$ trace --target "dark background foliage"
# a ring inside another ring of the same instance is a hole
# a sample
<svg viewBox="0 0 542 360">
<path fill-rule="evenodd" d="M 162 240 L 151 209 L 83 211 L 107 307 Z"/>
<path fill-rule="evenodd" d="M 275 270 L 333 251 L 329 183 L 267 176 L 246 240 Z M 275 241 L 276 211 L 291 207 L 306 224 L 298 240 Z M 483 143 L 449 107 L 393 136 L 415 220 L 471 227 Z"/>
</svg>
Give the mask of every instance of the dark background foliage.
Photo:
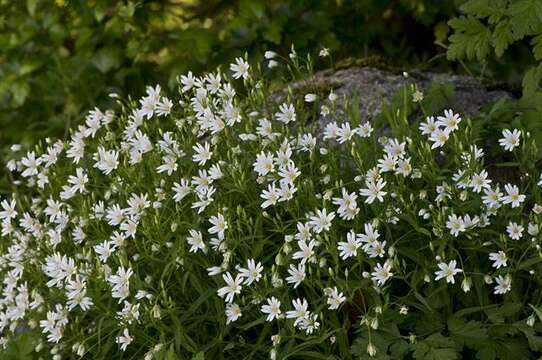
<svg viewBox="0 0 542 360">
<path fill-rule="evenodd" d="M 456 2 L 449 0 L 442 1 L 402 0 L 391 1 L 379 0 L 181 0 L 157 1 L 65 0 L 0 0 L 0 143 L 6 145 L 15 142 L 32 143 L 45 136 L 63 136 L 71 126 L 82 120 L 87 109 L 107 106 L 110 100 L 107 95 L 112 92 L 139 95 L 146 85 L 159 83 L 173 88 L 176 76 L 190 69 L 196 73 L 212 69 L 246 53 L 254 59 L 270 49 L 286 55 L 293 43 L 299 53 L 314 52 L 323 47 L 331 48 L 335 59 L 373 55 L 377 54 L 401 66 L 427 66 L 445 68 L 444 51 L 435 41 L 445 42 L 448 30 L 447 20 L 456 14 Z"/>
</svg>

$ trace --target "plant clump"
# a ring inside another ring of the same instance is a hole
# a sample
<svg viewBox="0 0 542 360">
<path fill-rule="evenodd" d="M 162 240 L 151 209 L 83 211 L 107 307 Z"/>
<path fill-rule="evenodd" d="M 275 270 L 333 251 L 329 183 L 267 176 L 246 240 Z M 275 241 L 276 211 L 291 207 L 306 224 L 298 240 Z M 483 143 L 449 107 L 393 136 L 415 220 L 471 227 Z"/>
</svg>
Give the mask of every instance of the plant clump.
<svg viewBox="0 0 542 360">
<path fill-rule="evenodd" d="M 166 95 L 159 86 L 148 87 L 145 96 L 137 100 L 115 98 L 118 110 L 92 110 L 67 141 L 46 139 L 28 152 L 15 145 L 8 167 L 13 177 L 14 192 L 1 199 L 0 273 L 2 280 L 0 327 L 2 344 L 27 336 L 34 352 L 57 359 L 78 356 L 96 359 L 116 357 L 154 359 L 193 358 L 346 358 L 357 357 L 447 359 L 475 356 L 480 359 L 531 357 L 541 350 L 541 258 L 539 230 L 542 206 L 536 144 L 524 129 L 503 129 L 493 151 L 499 151 L 505 163 L 487 160 L 476 121 L 464 119 L 458 108 L 426 114 L 421 92 L 413 86 L 403 105 L 386 110 L 379 125 L 352 115 L 333 91 L 287 96 L 281 104 L 272 103 L 268 80 L 259 66 L 238 57 L 228 70 L 197 76 L 189 72 L 179 77 L 178 95 Z M 269 51 L 266 61 L 301 74 L 312 67 L 310 59 L 302 59 L 293 51 L 286 60 Z M 492 167 L 512 168 L 514 181 L 503 183 L 491 178 Z M 323 131 L 313 119 L 317 113 L 329 120 Z M 387 127 L 386 136 L 378 136 L 377 126 Z"/>
</svg>

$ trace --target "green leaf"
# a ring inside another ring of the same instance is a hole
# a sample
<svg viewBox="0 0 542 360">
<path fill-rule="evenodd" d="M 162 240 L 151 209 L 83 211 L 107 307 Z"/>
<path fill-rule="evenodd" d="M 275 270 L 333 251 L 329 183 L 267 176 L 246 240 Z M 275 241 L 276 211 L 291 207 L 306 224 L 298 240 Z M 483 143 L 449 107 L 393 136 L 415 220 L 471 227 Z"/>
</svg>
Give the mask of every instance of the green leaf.
<svg viewBox="0 0 542 360">
<path fill-rule="evenodd" d="M 449 31 L 449 27 L 446 22 L 442 21 L 435 25 L 434 30 L 433 32 L 435 37 L 436 41 L 443 43 L 447 39 Z"/>
<path fill-rule="evenodd" d="M 35 17 L 37 5 L 38 5 L 39 0 L 27 0 L 26 3 L 26 7 L 28 12 L 31 17 Z"/>
<path fill-rule="evenodd" d="M 532 51 L 534 56 L 536 60 L 542 60 L 542 33 L 532 38 L 531 43 L 533 47 Z"/>
<path fill-rule="evenodd" d="M 486 347 L 479 349 L 476 353 L 476 358 L 480 360 L 495 360 L 497 355 L 495 349 L 490 347 Z"/>
<path fill-rule="evenodd" d="M 497 308 L 485 308 L 485 312 L 491 322 L 501 324 L 499 323 L 504 323 L 504 319 L 513 315 L 517 314 L 523 307 L 522 303 L 516 302 L 510 302 L 503 305 Z"/>
<path fill-rule="evenodd" d="M 106 47 L 97 52 L 93 57 L 92 62 L 97 69 L 102 73 L 106 73 L 111 70 L 120 66 L 120 52 L 118 48 L 110 47 Z"/>
<path fill-rule="evenodd" d="M 192 358 L 191 360 L 205 360 L 205 357 L 204 352 L 200 351 L 201 352 L 196 353 Z"/>
<path fill-rule="evenodd" d="M 515 39 L 518 40 L 524 37 L 524 36 L 533 34 L 542 30 L 542 2 L 538 0 L 516 0 L 511 3 L 508 11 L 513 34 Z"/>
<path fill-rule="evenodd" d="M 488 18 L 488 23 L 496 23 L 504 16 L 504 12 L 506 8 L 507 4 L 507 0 L 470 0 L 465 3 L 460 7 L 461 11 L 467 14 L 473 15 L 479 18 Z"/>
<path fill-rule="evenodd" d="M 537 65 L 539 66 L 529 68 L 525 74 L 523 80 L 523 98 L 528 97 L 534 95 L 539 89 L 540 83 L 542 80 L 542 64 Z"/>
<path fill-rule="evenodd" d="M 239 7 L 241 15 L 249 19 L 254 20 L 262 18 L 265 14 L 265 3 L 260 0 L 241 0 Z"/>
<path fill-rule="evenodd" d="M 14 105 L 18 107 L 23 105 L 30 91 L 30 87 L 27 82 L 19 82 L 15 83 L 12 89 L 13 101 Z"/>
<path fill-rule="evenodd" d="M 535 312 L 541 322 L 542 322 L 542 310 L 539 309 L 531 304 L 528 305 L 535 311 Z"/>
<path fill-rule="evenodd" d="M 415 359 L 426 360 L 455 360 L 460 358 L 458 352 L 457 352 L 455 343 L 449 338 L 444 337 L 441 333 L 436 333 L 413 345 L 414 351 L 413 356 Z"/>
<path fill-rule="evenodd" d="M 496 52 L 497 57 L 501 57 L 504 52 L 513 41 L 514 40 L 510 23 L 507 21 L 503 21 L 498 23 L 493 33 L 492 38 L 492 44 L 495 49 L 495 54 Z"/>
<path fill-rule="evenodd" d="M 447 53 L 448 59 L 453 60 L 465 58 L 483 60 L 489 53 L 491 41 L 491 32 L 482 22 L 471 16 L 461 16 L 461 17 L 450 20 L 448 24 L 457 31 L 449 38 L 450 44 Z"/>
<path fill-rule="evenodd" d="M 455 88 L 453 84 L 449 82 L 441 82 L 437 79 L 436 81 L 432 82 L 424 97 L 422 103 L 425 110 L 430 113 L 436 113 L 444 109 L 450 102 L 454 97 Z"/>
<path fill-rule="evenodd" d="M 19 68 L 19 75 L 23 76 L 31 73 L 40 67 L 41 67 L 42 64 L 40 62 L 36 61 L 30 61 L 23 63 Z"/>
<path fill-rule="evenodd" d="M 263 35 L 264 38 L 269 41 L 276 44 L 280 44 L 282 27 L 280 23 L 276 21 L 273 21 L 269 23 L 264 32 Z"/>
<path fill-rule="evenodd" d="M 460 318 L 450 318 L 447 323 L 450 334 L 456 343 L 462 346 L 467 346 L 473 348 L 477 348 L 477 344 L 481 341 L 488 339 L 487 329 L 483 328 L 483 324 L 479 322 L 475 321 L 471 321 L 467 322 Z"/>
</svg>

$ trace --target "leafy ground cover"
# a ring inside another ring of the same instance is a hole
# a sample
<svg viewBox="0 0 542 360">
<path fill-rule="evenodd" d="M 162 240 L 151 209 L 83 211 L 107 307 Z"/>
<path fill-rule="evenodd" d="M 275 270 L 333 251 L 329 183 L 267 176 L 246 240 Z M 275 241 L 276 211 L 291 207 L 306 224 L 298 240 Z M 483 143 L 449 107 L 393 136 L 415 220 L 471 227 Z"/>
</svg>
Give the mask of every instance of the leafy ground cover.
<svg viewBox="0 0 542 360">
<path fill-rule="evenodd" d="M 109 110 L 92 110 L 66 141 L 43 141 L 30 150 L 14 147 L 8 163 L 16 190 L 2 200 L 1 270 L 3 287 L 0 318 L 7 354 L 50 357 L 177 359 L 258 358 L 287 359 L 403 358 L 426 359 L 533 359 L 540 355 L 540 215 L 542 211 L 537 143 L 524 127 L 504 128 L 485 136 L 484 129 L 491 106 L 476 119 L 465 118 L 459 109 L 446 109 L 414 86 L 403 89 L 372 123 L 360 118 L 351 101 L 326 92 L 308 92 L 300 96 L 289 95 L 277 104 L 270 92 L 270 80 L 256 64 L 239 57 L 225 69 L 198 77 L 189 72 L 178 78 L 178 93 L 168 94 L 159 86 L 147 87 L 145 96 L 135 99 L 112 96 L 117 105 Z M 302 78 L 311 72 L 313 62 L 292 50 L 287 58 L 266 52 L 264 64 L 273 63 Z"/>
</svg>

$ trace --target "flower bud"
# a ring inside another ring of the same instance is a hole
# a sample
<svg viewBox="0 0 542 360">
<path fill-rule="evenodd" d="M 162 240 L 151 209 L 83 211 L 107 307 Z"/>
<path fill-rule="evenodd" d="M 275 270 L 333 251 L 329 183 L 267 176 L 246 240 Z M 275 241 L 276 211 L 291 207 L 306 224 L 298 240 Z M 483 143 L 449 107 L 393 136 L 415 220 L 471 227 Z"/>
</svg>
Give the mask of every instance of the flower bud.
<svg viewBox="0 0 542 360">
<path fill-rule="evenodd" d="M 375 346 L 370 342 L 367 347 L 367 352 L 370 357 L 374 357 L 376 355 L 377 351 Z"/>
</svg>

